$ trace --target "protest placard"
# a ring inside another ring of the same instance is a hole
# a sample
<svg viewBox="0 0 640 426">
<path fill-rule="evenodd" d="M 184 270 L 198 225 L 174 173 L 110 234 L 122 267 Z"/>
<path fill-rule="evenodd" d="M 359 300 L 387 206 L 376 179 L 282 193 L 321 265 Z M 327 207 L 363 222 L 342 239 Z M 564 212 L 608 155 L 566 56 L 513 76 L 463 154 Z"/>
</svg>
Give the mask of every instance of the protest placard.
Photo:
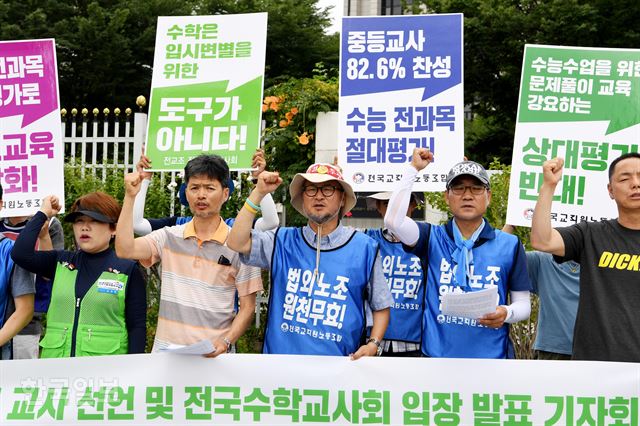
<svg viewBox="0 0 640 426">
<path fill-rule="evenodd" d="M 64 201 L 64 152 L 59 111 L 59 98 L 55 43 L 53 39 L 42 40 L 0 41 L 0 138 L 2 142 L 0 153 L 2 160 L 0 164 L 0 180 L 3 190 L 3 207 L 0 215 L 4 217 L 30 215 L 39 210 L 42 197 L 52 194 Z"/>
<path fill-rule="evenodd" d="M 341 37 L 339 121 L 338 157 L 346 179 L 357 192 L 391 190 L 410 162 L 415 147 L 429 148 L 434 153 L 434 163 L 418 175 L 414 190 L 432 191 L 444 189 L 447 170 L 463 159 L 463 91 L 462 14 L 436 15 L 343 18 Z"/>
<path fill-rule="evenodd" d="M 259 144 L 261 128 L 261 111 L 266 42 L 267 13 L 254 14 L 170 17 L 159 17 L 158 21 L 146 146 L 146 154 L 152 161 L 153 170 L 181 170 L 190 159 L 203 153 L 221 155 L 233 170 L 250 168 L 252 155 Z"/>
<path fill-rule="evenodd" d="M 607 189 L 609 163 L 622 154 L 638 151 L 640 123 L 640 49 L 620 49 L 525 45 L 518 111 L 514 142 L 507 222 L 514 225 L 530 226 L 534 208 L 543 179 L 542 168 L 543 161 L 562 156 L 565 161 L 562 179 L 556 190 L 551 215 L 552 226 L 567 226 L 583 221 L 597 221 L 617 217 L 616 206 L 609 196 Z"/>
</svg>

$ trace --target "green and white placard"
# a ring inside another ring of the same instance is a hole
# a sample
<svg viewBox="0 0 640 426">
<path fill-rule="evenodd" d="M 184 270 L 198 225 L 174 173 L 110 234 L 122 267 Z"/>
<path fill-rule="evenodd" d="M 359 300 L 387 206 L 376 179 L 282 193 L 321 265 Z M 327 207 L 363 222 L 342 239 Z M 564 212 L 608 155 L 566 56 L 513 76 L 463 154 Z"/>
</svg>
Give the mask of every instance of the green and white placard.
<svg viewBox="0 0 640 426">
<path fill-rule="evenodd" d="M 158 21 L 147 134 L 146 154 L 152 161 L 153 170 L 182 170 L 189 160 L 203 153 L 222 155 L 232 170 L 251 168 L 251 156 L 259 145 L 266 42 L 267 13 L 254 14 L 171 17 L 159 17 Z"/>
<path fill-rule="evenodd" d="M 524 54 L 517 122 L 515 134 L 507 222 L 516 225 L 530 226 L 533 211 L 542 181 L 542 163 L 556 157 L 563 157 L 565 161 L 563 176 L 555 194 L 551 217 L 553 226 L 566 226 L 582 221 L 595 221 L 617 217 L 616 206 L 607 193 L 608 166 L 617 157 L 628 152 L 637 152 L 640 139 L 640 50 L 527 45 Z"/>
</svg>

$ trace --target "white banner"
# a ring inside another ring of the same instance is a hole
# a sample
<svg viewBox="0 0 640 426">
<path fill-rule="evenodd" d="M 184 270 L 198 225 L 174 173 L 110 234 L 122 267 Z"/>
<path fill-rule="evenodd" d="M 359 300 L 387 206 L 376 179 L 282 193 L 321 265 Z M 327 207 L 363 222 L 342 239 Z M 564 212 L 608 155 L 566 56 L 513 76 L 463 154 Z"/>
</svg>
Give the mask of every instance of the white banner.
<svg viewBox="0 0 640 426">
<path fill-rule="evenodd" d="M 0 362 L 0 423 L 4 425 L 187 424 L 243 425 L 254 424 L 338 424 L 497 425 L 637 425 L 640 388 L 640 364 L 631 363 L 407 358 L 369 358 L 353 361 L 346 357 L 291 356 L 229 354 L 214 359 L 166 354 L 146 354 L 86 358 L 12 361 Z"/>
</svg>

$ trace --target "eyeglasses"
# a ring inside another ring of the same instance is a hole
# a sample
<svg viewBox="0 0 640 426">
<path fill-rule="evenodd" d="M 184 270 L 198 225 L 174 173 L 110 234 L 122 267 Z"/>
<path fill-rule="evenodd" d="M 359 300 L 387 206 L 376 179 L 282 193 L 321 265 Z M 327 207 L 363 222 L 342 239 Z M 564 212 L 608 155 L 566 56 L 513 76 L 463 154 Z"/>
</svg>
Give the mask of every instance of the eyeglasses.
<svg viewBox="0 0 640 426">
<path fill-rule="evenodd" d="M 487 187 L 483 185 L 465 185 L 459 184 L 461 185 L 454 185 L 449 187 L 449 189 L 453 194 L 458 195 L 463 195 L 468 188 L 470 190 L 471 194 L 476 195 L 480 195 L 484 193 L 487 189 Z"/>
<path fill-rule="evenodd" d="M 305 186 L 303 190 L 305 195 L 309 197 L 315 197 L 319 189 L 324 197 L 330 197 L 334 194 L 336 190 L 343 190 L 337 186 L 328 185 L 320 187 L 316 186 Z"/>
</svg>

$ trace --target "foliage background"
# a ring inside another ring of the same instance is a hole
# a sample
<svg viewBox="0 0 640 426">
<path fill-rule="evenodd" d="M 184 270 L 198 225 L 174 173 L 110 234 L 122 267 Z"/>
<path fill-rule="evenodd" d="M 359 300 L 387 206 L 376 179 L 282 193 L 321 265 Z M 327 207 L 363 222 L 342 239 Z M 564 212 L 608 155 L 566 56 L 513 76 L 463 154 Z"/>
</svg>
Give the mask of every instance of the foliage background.
<svg viewBox="0 0 640 426">
<path fill-rule="evenodd" d="M 61 104 L 66 107 L 111 108 L 124 105 L 137 95 L 149 97 L 155 41 L 157 16 L 209 15 L 258 12 L 269 12 L 266 55 L 266 87 L 293 78 L 310 77 L 316 62 L 323 61 L 337 68 L 339 51 L 339 35 L 325 34 L 324 29 L 330 25 L 328 10 L 318 8 L 316 0 L 72 0 L 65 1 L 48 0 L 0 0 L 0 40 L 56 38 Z"/>
<path fill-rule="evenodd" d="M 592 47 L 637 48 L 640 44 L 640 3 L 636 0 L 413 0 L 411 6 L 404 0 L 405 13 L 464 13 L 464 88 L 465 102 L 474 118 L 471 122 L 465 123 L 465 150 L 467 156 L 483 164 L 489 164 L 495 156 L 503 163 L 510 164 L 511 160 L 522 61 L 525 44 L 539 44 Z"/>
</svg>

